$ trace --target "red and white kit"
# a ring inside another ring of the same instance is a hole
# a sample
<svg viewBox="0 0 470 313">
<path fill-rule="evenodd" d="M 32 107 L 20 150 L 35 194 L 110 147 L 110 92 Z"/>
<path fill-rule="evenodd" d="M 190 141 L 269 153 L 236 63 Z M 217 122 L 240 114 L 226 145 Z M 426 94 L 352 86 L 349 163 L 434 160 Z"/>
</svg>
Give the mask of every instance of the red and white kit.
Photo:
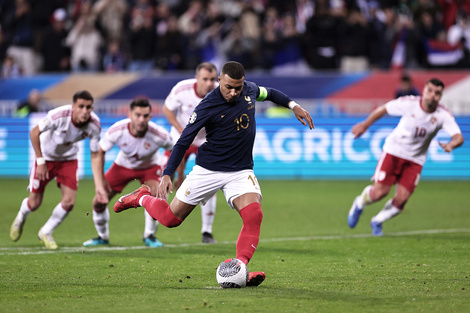
<svg viewBox="0 0 470 313">
<path fill-rule="evenodd" d="M 434 112 L 428 113 L 423 110 L 420 105 L 421 97 L 411 96 L 406 96 L 390 101 L 386 105 L 387 114 L 394 116 L 402 116 L 397 126 L 387 138 L 383 147 L 384 152 L 421 165 L 425 163 L 429 146 L 432 140 L 439 130 L 443 129 L 448 135 L 452 136 L 461 132 L 452 114 L 448 111 L 446 107 L 440 104 Z"/>
<path fill-rule="evenodd" d="M 41 132 L 40 137 L 41 150 L 44 158 L 48 161 L 60 161 L 73 160 L 77 159 L 77 154 L 79 149 L 77 142 L 89 137 L 90 139 L 90 148 L 91 152 L 97 152 L 99 149 L 99 145 L 101 126 L 98 116 L 92 112 L 90 118 L 90 122 L 78 129 L 73 123 L 72 118 L 72 105 L 65 105 L 49 111 L 43 119 L 39 121 L 38 126 Z"/>
<path fill-rule="evenodd" d="M 113 124 L 107 131 L 99 143 L 102 150 L 109 151 L 115 144 L 120 150 L 114 162 L 119 165 L 131 169 L 145 169 L 161 163 L 157 152 L 160 147 L 171 150 L 174 143 L 169 133 L 162 127 L 151 121 L 149 122 L 147 131 L 143 137 L 135 137 L 129 132 L 130 123 L 130 119 L 124 119 Z"/>
<path fill-rule="evenodd" d="M 173 87 L 166 99 L 164 104 L 169 110 L 176 111 L 176 117 L 179 124 L 184 128 L 187 124 L 191 115 L 196 107 L 201 101 L 203 98 L 197 95 L 196 90 L 196 78 L 190 79 L 182 80 Z M 203 128 L 194 139 L 193 144 L 198 147 L 205 142 L 205 129 Z M 176 141 L 180 137 L 180 133 L 172 125 L 170 133 L 172 137 Z"/>
</svg>

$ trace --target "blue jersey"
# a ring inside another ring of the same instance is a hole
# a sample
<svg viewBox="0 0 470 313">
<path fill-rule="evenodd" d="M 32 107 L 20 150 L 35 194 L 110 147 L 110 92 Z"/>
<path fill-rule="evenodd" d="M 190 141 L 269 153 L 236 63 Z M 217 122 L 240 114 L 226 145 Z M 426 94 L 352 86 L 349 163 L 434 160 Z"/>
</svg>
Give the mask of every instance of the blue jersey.
<svg viewBox="0 0 470 313">
<path fill-rule="evenodd" d="M 200 103 L 196 108 L 188 123 L 174 147 L 167 165 L 164 171 L 164 175 L 172 175 L 176 169 L 193 140 L 201 128 L 206 127 L 206 142 L 199 147 L 196 158 L 196 164 L 212 171 L 224 171 L 228 172 L 244 170 L 253 168 L 253 157 L 252 152 L 256 134 L 255 103 L 260 93 L 260 88 L 254 83 L 245 81 L 243 89 L 235 103 L 227 103 L 221 93 L 219 87 L 210 92 Z"/>
</svg>

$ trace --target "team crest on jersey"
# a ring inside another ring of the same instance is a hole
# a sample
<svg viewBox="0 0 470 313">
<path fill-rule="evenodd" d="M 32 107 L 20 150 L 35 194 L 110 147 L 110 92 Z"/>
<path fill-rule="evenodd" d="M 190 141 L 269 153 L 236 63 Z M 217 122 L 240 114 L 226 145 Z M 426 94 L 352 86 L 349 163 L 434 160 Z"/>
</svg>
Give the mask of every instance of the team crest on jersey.
<svg viewBox="0 0 470 313">
<path fill-rule="evenodd" d="M 146 150 L 150 149 L 151 145 L 151 143 L 149 142 L 144 142 L 144 147 Z"/>
<path fill-rule="evenodd" d="M 430 121 L 432 123 L 430 124 L 435 124 L 437 122 L 437 118 L 433 116 Z"/>
<path fill-rule="evenodd" d="M 246 95 L 244 96 L 246 97 L 244 97 L 248 104 L 248 110 L 252 109 L 253 107 L 254 109 L 254 106 L 251 100 L 250 96 Z"/>
<path fill-rule="evenodd" d="M 193 112 L 189 119 L 189 123 L 192 124 L 196 121 L 197 116 L 196 112 Z"/>
</svg>

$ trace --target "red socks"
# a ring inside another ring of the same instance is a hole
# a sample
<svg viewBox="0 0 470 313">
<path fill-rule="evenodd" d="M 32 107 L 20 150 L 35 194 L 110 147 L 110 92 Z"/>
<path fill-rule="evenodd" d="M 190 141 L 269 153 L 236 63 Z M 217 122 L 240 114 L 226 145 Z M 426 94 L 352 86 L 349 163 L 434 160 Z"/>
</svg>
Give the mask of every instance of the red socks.
<svg viewBox="0 0 470 313">
<path fill-rule="evenodd" d="M 236 248 L 236 258 L 240 260 L 246 264 L 248 264 L 254 253 L 258 244 L 259 240 L 260 232 L 260 228 L 263 216 L 260 204 L 255 202 L 248 205 L 240 210 L 240 215 L 243 221 L 243 225 L 237 241 Z"/>
<path fill-rule="evenodd" d="M 184 221 L 177 218 L 173 213 L 170 208 L 169 204 L 164 200 L 160 199 L 150 196 L 145 196 L 142 200 L 142 204 L 151 217 L 157 220 L 163 225 L 169 228 L 175 227 L 180 225 Z"/>
</svg>

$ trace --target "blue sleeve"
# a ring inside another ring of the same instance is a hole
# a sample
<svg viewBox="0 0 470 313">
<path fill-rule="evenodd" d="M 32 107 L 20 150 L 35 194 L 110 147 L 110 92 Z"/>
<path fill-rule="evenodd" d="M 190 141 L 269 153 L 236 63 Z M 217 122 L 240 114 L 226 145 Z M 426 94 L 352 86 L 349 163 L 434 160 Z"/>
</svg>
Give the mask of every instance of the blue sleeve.
<svg viewBox="0 0 470 313">
<path fill-rule="evenodd" d="M 276 104 L 279 105 L 283 106 L 287 108 L 289 107 L 288 105 L 290 101 L 292 101 L 293 100 L 281 91 L 274 88 L 267 87 L 263 87 L 259 86 L 259 95 L 257 99 L 259 101 L 263 101 L 267 100 L 271 101 Z"/>
</svg>

